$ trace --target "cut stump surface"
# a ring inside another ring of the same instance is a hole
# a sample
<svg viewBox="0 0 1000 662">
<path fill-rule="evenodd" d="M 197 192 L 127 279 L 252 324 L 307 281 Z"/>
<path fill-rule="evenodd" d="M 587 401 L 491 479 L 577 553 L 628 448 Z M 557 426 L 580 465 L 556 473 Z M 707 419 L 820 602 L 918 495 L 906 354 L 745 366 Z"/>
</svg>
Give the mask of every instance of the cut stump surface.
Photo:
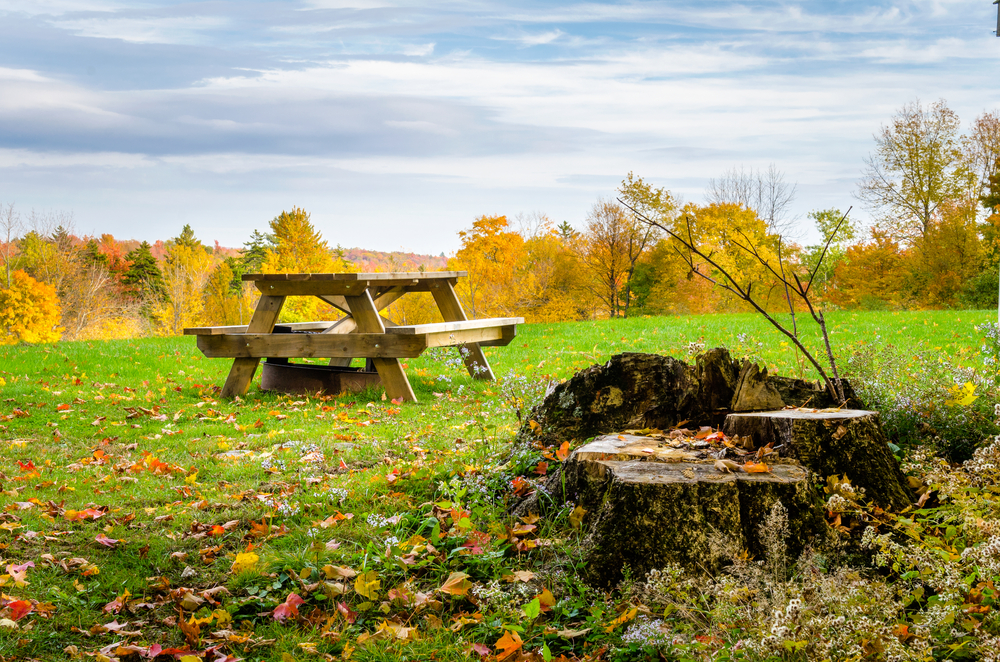
<svg viewBox="0 0 1000 662">
<path fill-rule="evenodd" d="M 792 546 L 798 549 L 815 534 L 827 531 L 810 482 L 810 473 L 794 462 L 774 465 L 768 473 L 723 472 L 716 468 L 713 459 L 697 459 L 705 453 L 657 447 L 658 439 L 628 435 L 611 435 L 599 438 L 575 451 L 564 464 L 560 485 L 551 485 L 555 490 L 564 487 L 566 495 L 554 495 L 558 499 L 574 501 L 588 511 L 584 521 L 587 532 L 585 543 L 588 579 L 596 585 L 611 586 L 621 579 L 623 567 L 629 567 L 634 577 L 641 578 L 648 571 L 672 563 L 713 573 L 729 560 L 715 538 L 725 536 L 731 544 L 756 556 L 764 553 L 758 527 L 775 502 L 780 500 L 789 512 Z"/>
</svg>

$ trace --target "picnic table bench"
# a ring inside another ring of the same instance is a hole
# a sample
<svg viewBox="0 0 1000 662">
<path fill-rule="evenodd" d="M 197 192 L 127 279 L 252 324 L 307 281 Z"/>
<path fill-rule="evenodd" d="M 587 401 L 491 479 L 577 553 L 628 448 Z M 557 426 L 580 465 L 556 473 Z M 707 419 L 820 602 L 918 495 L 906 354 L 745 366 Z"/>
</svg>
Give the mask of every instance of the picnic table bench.
<svg viewBox="0 0 1000 662">
<path fill-rule="evenodd" d="M 438 272 L 290 274 L 246 274 L 242 278 L 255 284 L 262 294 L 247 326 L 217 326 L 185 328 L 184 335 L 196 335 L 198 348 L 208 357 L 233 357 L 234 362 L 222 391 L 222 397 L 242 396 L 247 391 L 262 357 L 279 359 L 313 357 L 330 359 L 331 365 L 348 366 L 353 358 L 371 359 L 389 398 L 417 401 L 400 361 L 404 358 L 414 358 L 430 347 L 454 346 L 459 348 L 469 374 L 475 378 L 493 380 L 494 375 L 482 350 L 482 346 L 505 346 L 515 338 L 517 324 L 525 322 L 521 317 L 468 320 L 454 289 L 458 278 L 466 276 L 466 271 Z M 444 320 L 440 324 L 396 325 L 379 313 L 392 303 L 411 292 L 430 292 Z M 276 324 L 283 305 L 288 296 L 316 296 L 344 313 L 340 320 L 284 324 Z"/>
</svg>

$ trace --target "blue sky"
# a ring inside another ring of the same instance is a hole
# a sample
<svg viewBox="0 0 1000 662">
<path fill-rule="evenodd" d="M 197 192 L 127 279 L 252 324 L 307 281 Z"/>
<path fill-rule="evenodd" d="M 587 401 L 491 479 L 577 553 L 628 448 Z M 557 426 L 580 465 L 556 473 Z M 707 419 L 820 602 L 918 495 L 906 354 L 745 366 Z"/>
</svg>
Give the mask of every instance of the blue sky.
<svg viewBox="0 0 1000 662">
<path fill-rule="evenodd" d="M 77 231 L 151 240 L 173 236 L 188 222 L 203 241 L 237 246 L 282 210 L 301 205 L 332 245 L 451 254 L 459 245 L 457 234 L 481 214 L 541 214 L 581 227 L 593 202 L 610 194 L 629 171 L 690 201 L 701 202 L 708 180 L 736 167 L 765 168 L 773 162 L 798 189 L 793 213 L 801 219 L 800 240 L 812 239 L 805 216 L 812 209 L 858 205 L 852 194 L 876 132 L 905 102 L 945 99 L 965 122 L 1000 107 L 1000 39 L 995 37 L 996 7 L 988 0 L 934 0 L 919 2 L 628 2 L 336 0 L 141 2 L 105 0 L 0 0 L 0 199 L 22 210 L 73 212 Z"/>
</svg>

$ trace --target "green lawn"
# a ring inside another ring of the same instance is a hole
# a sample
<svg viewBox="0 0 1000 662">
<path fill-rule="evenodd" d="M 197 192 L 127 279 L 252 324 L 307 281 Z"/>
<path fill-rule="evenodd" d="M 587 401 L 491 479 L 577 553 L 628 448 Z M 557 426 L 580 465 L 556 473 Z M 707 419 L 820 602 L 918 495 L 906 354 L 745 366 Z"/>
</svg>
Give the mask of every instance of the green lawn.
<svg viewBox="0 0 1000 662">
<path fill-rule="evenodd" d="M 104 650 L 95 659 L 150 659 L 161 648 L 185 661 L 231 656 L 246 660 L 377 659 L 478 659 L 512 641 L 542 657 L 634 659 L 623 640 L 635 595 L 596 593 L 578 581 L 579 534 L 563 510 L 517 534 L 505 508 L 515 472 L 531 472 L 508 459 L 521 404 L 535 402 L 546 384 L 621 352 L 655 352 L 686 358 L 703 347 L 728 346 L 737 356 L 754 355 L 780 374 L 799 375 L 795 354 L 772 328 L 753 315 L 719 315 L 522 326 L 510 347 L 486 349 L 499 382 L 471 381 L 452 351 L 433 352 L 405 363 L 419 403 L 396 406 L 375 392 L 328 398 L 279 396 L 259 392 L 256 382 L 238 403 L 216 399 L 230 361 L 202 358 L 192 337 L 0 347 L 0 593 L 0 659 L 61 659 Z M 973 326 L 996 318 L 990 311 L 939 311 L 915 313 L 831 313 L 831 339 L 842 360 L 863 343 L 893 344 L 908 351 L 936 351 L 962 365 L 979 365 L 982 337 Z M 691 643 L 692 655 L 729 641 L 713 630 L 711 642 Z"/>
</svg>

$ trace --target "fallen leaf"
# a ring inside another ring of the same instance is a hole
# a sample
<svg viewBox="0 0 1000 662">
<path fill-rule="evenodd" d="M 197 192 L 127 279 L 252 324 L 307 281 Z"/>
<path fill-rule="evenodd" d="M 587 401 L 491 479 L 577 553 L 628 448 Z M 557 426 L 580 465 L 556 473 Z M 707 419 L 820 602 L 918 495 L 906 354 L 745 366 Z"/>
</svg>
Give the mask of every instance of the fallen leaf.
<svg viewBox="0 0 1000 662">
<path fill-rule="evenodd" d="M 518 633 L 507 630 L 505 630 L 503 635 L 494 646 L 497 648 L 497 660 L 503 660 L 517 652 L 524 645 Z"/>
<path fill-rule="evenodd" d="M 452 572 L 439 590 L 446 593 L 457 596 L 463 596 L 467 594 L 472 585 L 468 580 L 469 575 L 462 572 Z"/>
</svg>

